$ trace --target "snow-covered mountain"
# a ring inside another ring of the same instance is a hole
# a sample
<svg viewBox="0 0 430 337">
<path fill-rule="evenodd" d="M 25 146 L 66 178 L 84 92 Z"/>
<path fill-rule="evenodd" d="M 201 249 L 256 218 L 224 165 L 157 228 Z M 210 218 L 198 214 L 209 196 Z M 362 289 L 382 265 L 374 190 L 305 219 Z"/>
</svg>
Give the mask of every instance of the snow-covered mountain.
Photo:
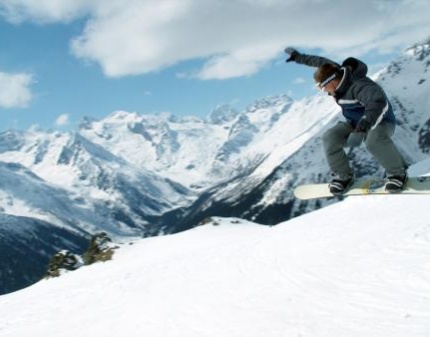
<svg viewBox="0 0 430 337">
<path fill-rule="evenodd" d="M 168 114 L 156 116 L 141 115 L 122 111 L 115 112 L 106 118 L 98 121 L 87 120 L 82 123 L 79 132 L 82 136 L 139 167 L 145 168 L 172 180 L 177 181 L 190 188 L 200 190 L 210 187 L 228 177 L 235 176 L 247 171 L 258 163 L 267 154 L 268 148 L 253 150 L 256 140 L 280 124 L 279 119 L 289 111 L 292 101 L 287 95 L 281 95 L 256 101 L 245 111 L 239 113 L 227 105 L 220 106 L 212 111 L 207 121 L 190 117 L 180 119 Z"/>
<path fill-rule="evenodd" d="M 83 250 L 85 243 L 91 234 L 101 230 L 117 236 L 148 236 L 162 233 L 162 226 L 157 225 L 156 221 L 165 211 L 188 204 L 193 195 L 191 191 L 177 183 L 160 177 L 149 171 L 137 168 L 78 134 L 62 134 L 56 133 L 8 131 L 0 135 L 0 206 L 2 221 L 0 227 L 1 252 L 0 267 L 0 293 L 16 289 L 36 280 L 42 275 L 52 254 L 62 248 Z M 27 270 L 27 274 L 23 282 L 21 270 Z M 4 258 L 13 253 L 13 258 Z M 24 269 L 30 262 L 31 268 Z M 32 260 L 28 260 L 28 255 L 32 255 Z"/>
<path fill-rule="evenodd" d="M 326 129 L 341 119 L 338 108 L 331 98 L 320 93 L 312 97 L 293 102 L 287 95 L 266 98 L 256 102 L 240 113 L 226 106 L 216 108 L 207 122 L 199 121 L 197 132 L 195 125 L 178 120 L 172 120 L 172 116 L 162 116 L 163 121 L 152 119 L 159 130 L 163 126 L 164 130 L 175 131 L 175 148 L 163 153 L 176 153 L 175 157 L 167 156 L 164 162 L 156 157 L 145 157 L 145 164 L 158 173 L 180 182 L 189 187 L 201 191 L 198 200 L 186 209 L 175 210 L 167 215 L 167 219 L 176 219 L 175 230 L 183 230 L 209 216 L 217 215 L 241 217 L 268 224 L 274 224 L 322 205 L 321 201 L 299 202 L 292 197 L 292 188 L 305 181 L 326 181 L 330 175 L 321 149 L 321 136 Z M 429 40 L 412 47 L 388 65 L 386 69 L 373 76 L 385 89 L 395 109 L 399 124 L 396 131 L 395 140 L 409 162 L 414 163 L 426 157 L 430 150 L 430 119 L 428 115 L 430 84 L 430 51 Z M 91 125 L 82 134 L 120 156 L 133 157 L 137 166 L 140 155 L 127 155 L 124 149 L 131 137 L 106 137 L 94 130 L 109 129 L 110 122 L 108 118 Z M 349 153 L 356 169 L 356 176 L 375 175 L 383 176 L 384 172 L 363 148 Z M 146 136 L 145 140 L 138 139 L 132 149 L 156 149 L 162 142 Z M 137 123 L 144 124 L 147 117 L 135 115 L 136 120 L 126 126 L 130 129 Z M 197 143 L 195 138 L 189 138 L 190 133 L 194 135 L 199 133 Z M 193 146 L 193 153 L 189 154 L 187 150 Z M 220 115 L 217 120 L 213 115 Z M 202 129 L 205 137 L 201 137 Z"/>
<path fill-rule="evenodd" d="M 292 189 L 304 181 L 327 181 L 329 173 L 321 148 L 321 134 L 340 118 L 339 110 L 330 97 L 320 94 L 294 102 L 285 94 L 257 100 L 242 112 L 225 105 L 216 107 L 206 121 L 195 117 L 178 118 L 170 114 L 150 115 L 118 111 L 100 120 L 85 119 L 76 132 L 64 133 L 37 130 L 21 131 L 7 131 L 0 134 L 0 168 L 8 179 L 0 180 L 0 208 L 9 225 L 0 225 L 0 239 L 9 236 L 16 238 L 8 243 L 8 248 L 27 234 L 22 228 L 42 228 L 50 227 L 67 232 L 70 238 L 62 248 L 79 248 L 90 233 L 100 229 L 117 236 L 148 236 L 175 232 L 190 228 L 209 216 L 233 216 L 268 224 L 275 224 L 334 201 L 301 202 L 293 198 Z M 430 119 L 428 113 L 430 85 L 430 41 L 412 47 L 374 77 L 386 90 L 394 106 L 400 123 L 395 138 L 402 151 L 411 163 L 427 158 L 430 150 Z M 363 148 L 350 153 L 357 175 L 384 175 L 380 169 Z M 44 249 L 37 251 L 40 268 L 47 262 L 50 251 Z M 13 273 L 13 265 L 2 262 L 0 273 Z M 38 242 L 49 242 L 45 232 L 35 235 Z M 21 247 L 21 256 L 26 256 L 25 247 Z M 0 277 L 0 288 L 6 282 Z"/>
<path fill-rule="evenodd" d="M 266 154 L 258 166 L 253 166 L 250 174 L 234 177 L 229 181 L 218 185 L 202 194 L 197 202 L 182 215 L 176 230 L 183 230 L 209 216 L 216 215 L 240 217 L 268 224 L 274 224 L 302 213 L 320 207 L 328 201 L 318 201 L 304 202 L 294 199 L 292 191 L 296 185 L 309 181 L 320 182 L 329 180 L 329 171 L 322 152 L 321 137 L 324 131 L 342 118 L 332 99 L 325 96 L 317 96 L 294 103 L 288 108 L 288 112 L 280 117 L 278 123 L 265 133 L 260 134 L 244 152 L 244 158 L 253 151 Z M 387 68 L 372 77 L 383 86 L 391 100 L 398 119 L 398 125 L 394 139 L 409 163 L 414 163 L 428 157 L 430 150 L 430 117 L 427 110 L 430 105 L 430 41 L 413 46 L 397 59 L 389 64 Z M 363 147 L 349 153 L 357 178 L 364 175 L 383 176 L 384 172 Z"/>
<path fill-rule="evenodd" d="M 274 227 L 262 226 L 241 219 L 214 218 L 207 224 L 179 234 L 140 240 L 117 250 L 112 261 L 81 268 L 56 279 L 44 280 L 26 289 L 0 297 L 0 333 L 1 337 L 88 336 L 101 335 L 105 336 L 198 337 L 286 336 L 341 337 L 385 336 L 396 337 L 427 337 L 430 330 L 430 225 L 427 211 L 430 195 L 414 196 L 371 196 L 364 198 L 351 197 L 341 203 L 298 217 Z M 430 159 L 412 168 L 413 174 L 430 175 Z"/>
</svg>

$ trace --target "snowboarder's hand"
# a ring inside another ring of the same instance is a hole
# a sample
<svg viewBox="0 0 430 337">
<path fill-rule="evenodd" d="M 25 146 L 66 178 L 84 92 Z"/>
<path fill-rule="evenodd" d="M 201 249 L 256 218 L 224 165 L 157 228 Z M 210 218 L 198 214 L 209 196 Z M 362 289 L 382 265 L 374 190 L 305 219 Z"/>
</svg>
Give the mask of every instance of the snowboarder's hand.
<svg viewBox="0 0 430 337">
<path fill-rule="evenodd" d="M 366 133 L 370 130 L 372 125 L 371 124 L 366 118 L 364 115 L 358 122 L 355 130 L 354 131 L 354 132 L 361 133 Z"/>
<path fill-rule="evenodd" d="M 349 136 L 347 140 L 347 146 L 350 147 L 359 147 L 363 141 L 365 137 L 366 133 L 362 132 L 357 132 L 353 131 Z"/>
<path fill-rule="evenodd" d="M 301 55 L 300 54 L 295 48 L 291 47 L 287 47 L 285 50 L 285 53 L 289 56 L 286 61 L 287 62 L 295 61 L 297 56 Z"/>
</svg>

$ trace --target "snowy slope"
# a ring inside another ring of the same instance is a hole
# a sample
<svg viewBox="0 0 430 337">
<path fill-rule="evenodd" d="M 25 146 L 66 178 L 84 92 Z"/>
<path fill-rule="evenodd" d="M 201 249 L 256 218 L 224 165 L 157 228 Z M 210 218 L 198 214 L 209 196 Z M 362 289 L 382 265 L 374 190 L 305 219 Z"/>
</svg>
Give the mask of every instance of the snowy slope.
<svg viewBox="0 0 430 337">
<path fill-rule="evenodd" d="M 397 137 L 399 145 L 405 153 L 416 153 L 417 148 L 428 156 L 430 152 L 430 117 L 429 113 L 430 101 L 430 97 L 428 94 L 430 91 L 430 38 L 429 40 L 411 47 L 402 55 L 388 66 L 388 68 L 375 76 L 385 89 L 390 97 L 401 127 L 397 131 Z"/>
<path fill-rule="evenodd" d="M 427 214 L 430 196 L 377 196 L 354 198 L 296 218 L 274 227 L 261 226 L 243 220 L 215 218 L 213 223 L 174 235 L 140 240 L 117 251 L 113 261 L 79 269 L 60 278 L 42 282 L 23 290 L 0 297 L 0 333 L 1 337 L 92 336 L 212 337 L 226 336 L 273 337 L 298 336 L 327 337 L 361 336 L 427 337 L 430 330 L 430 224 Z M 430 174 L 430 164 L 427 160 L 412 169 L 415 174 Z"/>
</svg>

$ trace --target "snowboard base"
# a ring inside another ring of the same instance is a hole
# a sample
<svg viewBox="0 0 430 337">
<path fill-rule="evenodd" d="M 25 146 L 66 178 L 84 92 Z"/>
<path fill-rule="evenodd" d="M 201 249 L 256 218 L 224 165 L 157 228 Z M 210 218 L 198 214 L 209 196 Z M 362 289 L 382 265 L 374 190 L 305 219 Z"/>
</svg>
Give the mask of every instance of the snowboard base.
<svg viewBox="0 0 430 337">
<path fill-rule="evenodd" d="M 360 179 L 356 180 L 348 190 L 340 196 L 375 195 L 386 195 L 409 194 L 430 194 L 430 176 L 428 177 L 409 177 L 403 190 L 399 192 L 393 193 L 387 192 L 384 187 L 386 181 L 383 179 L 372 179 L 374 178 Z M 301 185 L 295 188 L 294 193 L 295 197 L 302 200 L 306 200 L 322 198 L 337 197 L 329 192 L 329 183 L 324 183 L 322 184 L 309 184 Z"/>
</svg>

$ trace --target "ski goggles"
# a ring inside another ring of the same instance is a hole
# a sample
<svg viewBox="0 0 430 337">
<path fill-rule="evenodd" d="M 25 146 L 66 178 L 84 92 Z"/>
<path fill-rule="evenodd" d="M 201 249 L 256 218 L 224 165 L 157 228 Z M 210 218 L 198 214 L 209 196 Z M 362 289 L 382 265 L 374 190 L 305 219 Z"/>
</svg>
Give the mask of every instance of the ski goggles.
<svg viewBox="0 0 430 337">
<path fill-rule="evenodd" d="M 333 73 L 332 75 L 327 78 L 323 81 L 319 82 L 315 84 L 320 90 L 323 90 L 324 87 L 337 77 L 337 73 Z"/>
</svg>

